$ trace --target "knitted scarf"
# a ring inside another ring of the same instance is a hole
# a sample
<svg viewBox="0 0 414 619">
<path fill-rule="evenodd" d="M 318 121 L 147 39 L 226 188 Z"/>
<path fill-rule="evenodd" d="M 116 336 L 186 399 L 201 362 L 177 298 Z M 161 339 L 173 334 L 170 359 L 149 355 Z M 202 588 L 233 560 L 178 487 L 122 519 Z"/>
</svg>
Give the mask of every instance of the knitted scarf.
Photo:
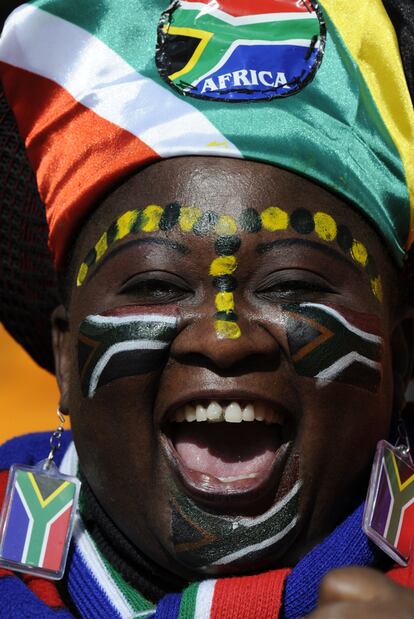
<svg viewBox="0 0 414 619">
<path fill-rule="evenodd" d="M 304 557 L 293 569 L 274 570 L 258 575 L 208 580 L 192 583 L 180 593 L 167 594 L 155 605 L 138 592 L 104 556 L 87 530 L 80 514 L 77 518 L 65 579 L 74 614 L 65 607 L 58 585 L 40 578 L 16 575 L 6 570 L 0 570 L 0 619 L 20 619 L 25 616 L 37 619 L 80 617 L 90 619 L 151 617 L 166 619 L 230 619 L 256 617 L 263 619 L 281 617 L 292 619 L 306 615 L 315 608 L 321 579 L 333 568 L 351 565 L 366 566 L 375 564 L 377 560 L 374 550 L 361 529 L 362 505 L 320 544 Z M 9 441 L 0 450 L 0 500 L 2 500 L 7 478 L 7 470 L 12 463 L 33 464 L 43 458 L 48 439 L 48 434 L 34 434 Z M 69 433 L 65 434 L 62 450 L 63 458 L 56 458 L 62 472 L 74 475 L 77 470 L 77 455 Z"/>
</svg>

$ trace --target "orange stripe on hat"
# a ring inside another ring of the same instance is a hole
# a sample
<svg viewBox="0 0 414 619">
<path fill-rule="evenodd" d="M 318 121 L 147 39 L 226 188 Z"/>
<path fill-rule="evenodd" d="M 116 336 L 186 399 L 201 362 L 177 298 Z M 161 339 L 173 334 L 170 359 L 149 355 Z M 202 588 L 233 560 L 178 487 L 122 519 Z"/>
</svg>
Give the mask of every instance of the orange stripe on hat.
<svg viewBox="0 0 414 619">
<path fill-rule="evenodd" d="M 24 140 L 32 166 L 36 170 L 39 193 L 46 206 L 46 213 L 50 231 L 49 244 L 58 266 L 71 238 L 85 215 L 89 212 L 92 204 L 97 204 L 106 194 L 109 187 L 142 165 L 159 158 L 158 154 L 138 138 L 101 117 L 77 101 L 66 91 L 52 81 L 29 72 L 0 63 L 3 71 L 3 82 L 8 94 L 8 99 L 18 119 L 19 130 Z M 36 98 L 30 102 L 18 96 L 14 84 L 27 93 L 36 92 Z"/>
</svg>

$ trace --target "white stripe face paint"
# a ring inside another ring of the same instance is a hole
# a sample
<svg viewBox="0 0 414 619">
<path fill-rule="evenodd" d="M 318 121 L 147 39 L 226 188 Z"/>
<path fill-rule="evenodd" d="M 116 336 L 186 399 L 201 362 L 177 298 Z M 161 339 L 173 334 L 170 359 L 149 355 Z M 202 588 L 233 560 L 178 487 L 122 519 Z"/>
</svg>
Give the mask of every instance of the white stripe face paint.
<svg viewBox="0 0 414 619">
<path fill-rule="evenodd" d="M 311 303 L 302 303 L 301 306 L 304 307 L 313 307 L 321 309 L 327 313 L 334 317 L 346 327 L 350 331 L 354 333 L 363 339 L 371 342 L 381 344 L 383 339 L 381 337 L 362 330 L 356 327 L 347 321 L 343 315 L 342 315 L 332 307 L 326 305 L 315 303 Z"/>
<path fill-rule="evenodd" d="M 5 25 L 0 44 L 0 59 L 4 62 L 51 80 L 66 90 L 76 100 L 101 117 L 138 137 L 162 157 L 169 157 L 193 153 L 237 157 L 242 157 L 240 152 L 206 117 L 186 101 L 136 71 L 116 53 L 100 40 L 83 29 L 32 5 L 25 4 L 12 13 Z M 154 101 L 156 105 L 157 121 L 154 125 Z M 78 61 L 81 54 L 82 62 Z"/>
<path fill-rule="evenodd" d="M 93 315 L 88 317 L 90 323 L 98 325 L 112 326 L 126 324 L 130 323 L 133 316 L 130 315 L 122 316 Z M 176 325 L 178 319 L 174 316 L 168 316 L 161 314 L 157 314 L 142 315 L 136 315 L 140 322 L 148 323 L 155 322 L 163 322 L 170 325 Z"/>
<path fill-rule="evenodd" d="M 248 527 L 254 526 L 258 524 L 266 522 L 270 518 L 284 508 L 287 503 L 296 495 L 302 485 L 302 481 L 298 480 L 289 492 L 269 510 L 263 514 L 259 516 L 250 518 L 242 518 L 238 520 L 238 524 Z"/>
<path fill-rule="evenodd" d="M 283 308 L 289 350 L 293 367 L 299 375 L 314 379 L 318 388 L 329 382 L 334 381 L 376 393 L 380 387 L 382 376 L 383 339 L 380 335 L 382 327 L 379 317 L 375 314 L 365 314 L 348 308 L 334 307 L 318 303 L 285 304 Z"/>
<path fill-rule="evenodd" d="M 172 537 L 177 555 L 182 563 L 190 567 L 205 570 L 212 566 L 228 565 L 237 563 L 239 567 L 244 566 L 248 567 L 251 555 L 259 555 L 267 549 L 281 542 L 294 530 L 299 521 L 299 494 L 303 484 L 302 480 L 297 480 L 293 487 L 264 514 L 250 518 L 231 517 L 214 514 L 205 511 L 177 489 L 173 487 L 174 499 L 172 503 Z M 191 533 L 193 528 L 196 539 Z"/>
<path fill-rule="evenodd" d="M 245 547 L 226 556 L 210 565 L 216 566 L 223 565 L 227 565 L 251 554 L 254 554 L 280 541 L 294 528 L 299 518 L 296 515 L 292 520 L 285 528 L 274 536 L 252 545 Z"/>
<path fill-rule="evenodd" d="M 88 396 L 90 399 L 94 396 L 102 373 L 113 356 L 119 353 L 124 352 L 138 350 L 162 350 L 168 347 L 168 343 L 151 340 L 137 340 L 133 341 L 120 342 L 113 345 L 101 356 L 92 373 L 89 387 Z"/>
<path fill-rule="evenodd" d="M 82 392 L 84 396 L 92 398 L 100 387 L 121 378 L 136 376 L 161 370 L 166 359 L 167 351 L 175 335 L 178 321 L 176 316 L 145 313 L 132 313 L 127 315 L 90 315 L 83 320 L 79 328 L 78 352 L 79 368 Z"/>
<path fill-rule="evenodd" d="M 356 352 L 351 352 L 343 357 L 327 368 L 317 374 L 316 377 L 317 381 L 332 381 L 354 362 L 357 361 L 371 368 L 381 371 L 381 364 L 365 357 Z"/>
</svg>

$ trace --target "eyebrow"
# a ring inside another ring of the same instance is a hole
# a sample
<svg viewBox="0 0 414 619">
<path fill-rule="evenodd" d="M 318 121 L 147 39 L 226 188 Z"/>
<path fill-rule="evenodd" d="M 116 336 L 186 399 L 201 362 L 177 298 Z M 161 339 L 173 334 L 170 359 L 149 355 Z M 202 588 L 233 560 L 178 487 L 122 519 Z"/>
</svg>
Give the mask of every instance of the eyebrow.
<svg viewBox="0 0 414 619">
<path fill-rule="evenodd" d="M 256 253 L 260 255 L 271 251 L 274 249 L 281 249 L 300 246 L 314 249 L 328 256 L 344 263 L 356 272 L 360 274 L 361 272 L 357 265 L 343 254 L 334 249 L 316 241 L 292 238 L 290 239 L 281 239 L 266 243 L 261 243 L 256 246 Z"/>
<path fill-rule="evenodd" d="M 105 254 L 101 260 L 94 265 L 94 269 L 90 274 L 86 283 L 87 284 L 96 274 L 103 265 L 110 259 L 134 245 L 146 245 L 150 244 L 155 245 L 162 246 L 175 251 L 181 255 L 187 255 L 191 253 L 191 250 L 188 246 L 178 242 L 159 238 L 143 238 L 141 239 L 133 239 L 121 245 L 116 245 Z"/>
</svg>

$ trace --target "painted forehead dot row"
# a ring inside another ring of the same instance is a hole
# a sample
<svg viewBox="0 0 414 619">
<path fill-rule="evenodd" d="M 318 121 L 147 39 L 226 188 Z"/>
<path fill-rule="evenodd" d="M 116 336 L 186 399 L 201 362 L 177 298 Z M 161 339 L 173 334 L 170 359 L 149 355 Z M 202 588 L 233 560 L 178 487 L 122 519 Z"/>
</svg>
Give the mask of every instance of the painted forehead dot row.
<svg viewBox="0 0 414 619">
<path fill-rule="evenodd" d="M 334 243 L 359 266 L 365 269 L 369 277 L 372 291 L 378 301 L 382 302 L 382 284 L 374 260 L 363 243 L 354 238 L 347 226 L 337 223 L 331 215 L 321 212 L 312 213 L 304 208 L 297 209 L 290 214 L 279 207 L 268 207 L 260 213 L 253 208 L 244 209 L 238 221 L 229 215 L 208 211 L 203 213 L 197 207 L 185 207 L 173 202 L 165 207 L 153 204 L 141 209 L 129 210 L 116 219 L 88 253 L 80 266 L 77 278 L 77 287 L 82 286 L 91 270 L 105 255 L 110 247 L 128 235 L 136 233 L 153 233 L 159 231 L 168 231 L 178 226 L 181 231 L 199 236 L 214 235 L 216 256 L 210 266 L 210 273 L 215 291 L 215 312 L 214 324 L 217 336 L 223 339 L 238 339 L 241 334 L 235 310 L 234 291 L 237 285 L 237 281 L 234 275 L 237 269 L 237 253 L 242 242 L 237 232 L 258 233 L 261 229 L 274 233 L 290 229 L 300 234 L 307 235 L 313 233 L 326 243 Z"/>
</svg>

